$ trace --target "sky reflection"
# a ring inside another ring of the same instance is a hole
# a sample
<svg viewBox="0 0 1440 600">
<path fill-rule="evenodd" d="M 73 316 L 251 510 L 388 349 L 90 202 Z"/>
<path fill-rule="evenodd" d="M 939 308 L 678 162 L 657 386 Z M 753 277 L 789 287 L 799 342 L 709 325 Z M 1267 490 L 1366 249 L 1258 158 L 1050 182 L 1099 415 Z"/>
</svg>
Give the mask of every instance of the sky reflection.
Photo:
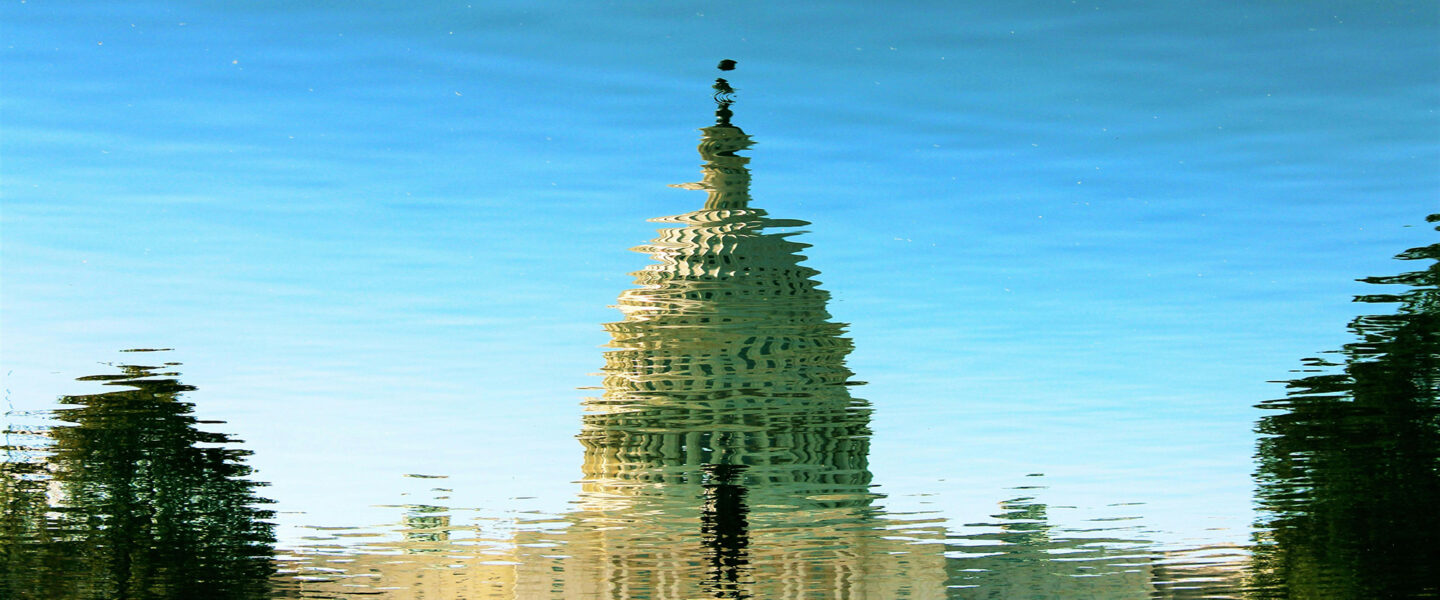
<svg viewBox="0 0 1440 600">
<path fill-rule="evenodd" d="M 1439 181 L 1440 7 L 1431 2 L 1265 4 L 1074 2 L 764 5 L 744 2 L 582 6 L 553 2 L 408 4 L 382 0 L 344 7 L 308 3 L 28 2 L 0 5 L 1 229 L 0 335 L 8 424 L 50 417 L 56 399 L 114 391 L 84 377 L 135 361 L 116 348 L 173 348 L 204 415 L 244 442 L 274 510 L 276 545 L 295 550 L 320 531 L 396 532 L 405 521 L 390 505 L 451 507 L 461 545 L 504 546 L 526 518 L 564 528 L 584 458 L 571 437 L 586 424 L 577 413 L 613 312 L 651 218 L 695 209 L 695 195 L 664 187 L 693 171 L 693 128 L 708 121 L 716 60 L 734 58 L 738 121 L 760 136 L 751 191 L 768 211 L 809 220 L 805 265 L 824 272 L 824 322 L 848 323 L 845 368 L 868 382 L 865 462 L 879 515 L 916 515 L 943 538 L 966 538 L 969 525 L 1044 507 L 1050 540 L 1120 517 L 1132 528 L 1097 537 L 1146 541 L 1157 570 L 1207 549 L 1226 557 L 1274 518 L 1309 531 L 1301 506 L 1255 504 L 1256 423 L 1294 400 L 1268 403 L 1300 357 L 1351 344 L 1352 297 L 1376 293 L 1359 279 L 1390 271 L 1395 250 L 1430 246 Z M 431 502 L 406 474 L 445 474 L 448 500 Z M 714 472 L 695 493 L 756 501 Z M 1311 556 L 1296 543 L 1279 556 Z"/>
</svg>

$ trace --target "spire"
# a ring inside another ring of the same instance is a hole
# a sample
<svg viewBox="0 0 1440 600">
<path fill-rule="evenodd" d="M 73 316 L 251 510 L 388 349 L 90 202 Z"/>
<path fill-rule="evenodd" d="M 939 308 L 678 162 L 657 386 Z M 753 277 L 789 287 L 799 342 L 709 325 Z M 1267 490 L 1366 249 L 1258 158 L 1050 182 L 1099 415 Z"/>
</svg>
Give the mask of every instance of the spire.
<svg viewBox="0 0 1440 600">
<path fill-rule="evenodd" d="M 716 116 L 717 120 L 717 126 L 731 126 L 730 119 L 734 114 L 729 108 L 734 102 L 733 95 L 735 91 L 726 79 L 718 77 L 713 87 L 715 91 L 713 98 L 717 104 Z M 723 71 L 733 71 L 737 62 L 728 58 L 720 62 L 717 68 Z"/>
<path fill-rule="evenodd" d="M 716 124 L 703 129 L 699 151 L 704 162 L 702 166 L 703 179 L 698 182 L 670 185 L 684 189 L 706 190 L 709 194 L 704 210 L 723 210 L 744 209 L 748 207 L 750 174 L 747 165 L 750 159 L 734 153 L 749 148 L 753 142 L 741 129 L 731 123 L 734 89 L 725 78 L 717 78 L 713 86 L 716 105 Z M 719 64 L 718 68 L 725 71 L 734 70 L 735 61 L 726 59 Z"/>
</svg>

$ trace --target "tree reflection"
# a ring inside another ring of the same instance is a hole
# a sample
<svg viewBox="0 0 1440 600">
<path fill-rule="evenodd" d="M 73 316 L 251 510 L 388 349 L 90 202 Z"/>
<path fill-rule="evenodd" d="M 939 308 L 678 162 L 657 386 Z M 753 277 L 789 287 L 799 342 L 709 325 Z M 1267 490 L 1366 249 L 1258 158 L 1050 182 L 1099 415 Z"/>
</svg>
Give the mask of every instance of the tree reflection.
<svg viewBox="0 0 1440 600">
<path fill-rule="evenodd" d="M 1312 374 L 1288 381 L 1288 397 L 1263 403 L 1259 407 L 1274 412 L 1258 422 L 1258 500 L 1263 511 L 1256 551 L 1256 596 L 1264 598 L 1395 598 L 1440 596 L 1440 554 L 1435 550 L 1440 527 L 1440 408 L 1437 395 L 1440 373 L 1440 243 L 1403 252 L 1399 259 L 1427 262 L 1422 269 L 1395 276 L 1364 279 L 1368 283 L 1397 287 L 1396 291 L 1357 297 L 1358 302 L 1398 305 L 1392 314 L 1360 316 L 1349 325 L 1357 340 L 1339 351 L 1340 361 L 1309 360 L 1305 372 Z"/>
<path fill-rule="evenodd" d="M 65 408 L 54 411 L 55 426 L 33 432 L 41 439 L 25 447 L 7 446 L 11 459 L 4 464 L 3 501 L 6 506 L 3 535 L 6 598 L 180 598 L 250 599 L 267 597 L 273 537 L 270 512 L 255 507 L 267 502 L 255 495 L 251 471 L 242 461 L 250 452 L 235 447 L 229 435 L 200 430 L 191 403 L 180 400 L 180 394 L 193 390 L 157 367 L 123 365 L 119 374 L 81 378 L 127 389 L 60 399 Z"/>
</svg>

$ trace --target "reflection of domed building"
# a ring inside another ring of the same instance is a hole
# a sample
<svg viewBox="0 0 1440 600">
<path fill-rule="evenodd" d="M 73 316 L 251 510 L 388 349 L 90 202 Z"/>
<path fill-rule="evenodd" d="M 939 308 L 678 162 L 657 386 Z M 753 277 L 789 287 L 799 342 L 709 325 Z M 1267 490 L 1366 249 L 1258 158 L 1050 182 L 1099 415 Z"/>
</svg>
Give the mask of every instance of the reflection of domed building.
<svg viewBox="0 0 1440 600">
<path fill-rule="evenodd" d="M 1063 591 L 1062 597 L 1118 599 L 1148 597 L 1148 569 L 1103 547 L 1110 539 L 1052 537 L 1055 527 L 1031 528 L 1022 522 L 1044 512 L 1043 507 L 1007 505 L 1007 512 L 1029 510 L 997 525 L 1003 534 L 972 538 L 949 537 L 936 521 L 902 520 L 876 506 L 868 467 L 870 406 L 849 394 L 852 373 L 844 364 L 853 344 L 827 311 L 828 293 L 819 289 L 789 228 L 807 224 L 771 218 L 750 205 L 748 159 L 735 153 L 751 146 L 750 136 L 731 124 L 723 101 L 718 125 L 702 129 L 703 179 L 680 187 L 708 192 L 703 209 L 657 221 L 674 224 L 638 250 L 655 259 L 616 303 L 624 319 L 604 326 L 612 334 L 602 371 L 603 393 L 586 401 L 579 439 L 584 450 L 581 489 L 573 510 L 557 518 L 518 523 L 503 548 L 484 549 L 408 532 L 406 540 L 372 545 L 374 556 L 341 551 L 331 563 L 312 553 L 296 570 L 333 571 L 332 581 L 308 591 L 330 593 L 338 582 L 383 598 L 453 597 L 586 600 L 793 599 L 928 599 L 982 597 L 1029 589 Z"/>
<path fill-rule="evenodd" d="M 938 546 L 917 553 L 902 531 L 886 531 L 873 506 L 867 464 L 869 407 L 847 393 L 851 373 L 843 362 L 852 345 L 826 310 L 828 294 L 817 288 L 816 271 L 801 265 L 803 245 L 772 228 L 805 225 L 804 221 L 778 221 L 749 206 L 747 159 L 734 153 L 751 145 L 750 138 L 723 118 L 721 124 L 703 129 L 700 152 L 705 161 L 702 182 L 679 186 L 708 192 L 704 209 L 659 221 L 678 224 L 638 250 L 650 254 L 657 263 L 635 274 L 639 286 L 622 294 L 618 306 L 625 319 L 605 326 L 612 336 L 603 371 L 603 396 L 588 401 L 579 438 L 585 450 L 581 495 L 564 531 L 520 541 L 519 597 L 610 598 L 799 598 L 803 597 L 944 598 L 944 566 Z"/>
</svg>

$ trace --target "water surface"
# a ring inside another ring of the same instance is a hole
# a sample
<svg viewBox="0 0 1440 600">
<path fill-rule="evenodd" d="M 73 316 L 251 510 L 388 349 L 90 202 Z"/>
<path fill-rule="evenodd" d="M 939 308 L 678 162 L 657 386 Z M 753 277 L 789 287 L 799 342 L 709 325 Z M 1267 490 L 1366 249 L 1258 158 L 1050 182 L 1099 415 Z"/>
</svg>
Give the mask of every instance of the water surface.
<svg viewBox="0 0 1440 600">
<path fill-rule="evenodd" d="M 0 223 L 4 248 L 0 349 L 6 392 L 5 591 L 16 597 L 190 597 L 213 597 L 782 598 L 821 594 L 887 598 L 1433 597 L 1435 477 L 1434 214 L 1440 211 L 1440 7 L 1418 2 L 1252 5 L 1114 2 L 870 5 L 456 3 L 327 5 L 29 2 L 0 6 Z M 716 122 L 712 83 L 721 75 L 735 88 L 732 123 Z"/>
</svg>

